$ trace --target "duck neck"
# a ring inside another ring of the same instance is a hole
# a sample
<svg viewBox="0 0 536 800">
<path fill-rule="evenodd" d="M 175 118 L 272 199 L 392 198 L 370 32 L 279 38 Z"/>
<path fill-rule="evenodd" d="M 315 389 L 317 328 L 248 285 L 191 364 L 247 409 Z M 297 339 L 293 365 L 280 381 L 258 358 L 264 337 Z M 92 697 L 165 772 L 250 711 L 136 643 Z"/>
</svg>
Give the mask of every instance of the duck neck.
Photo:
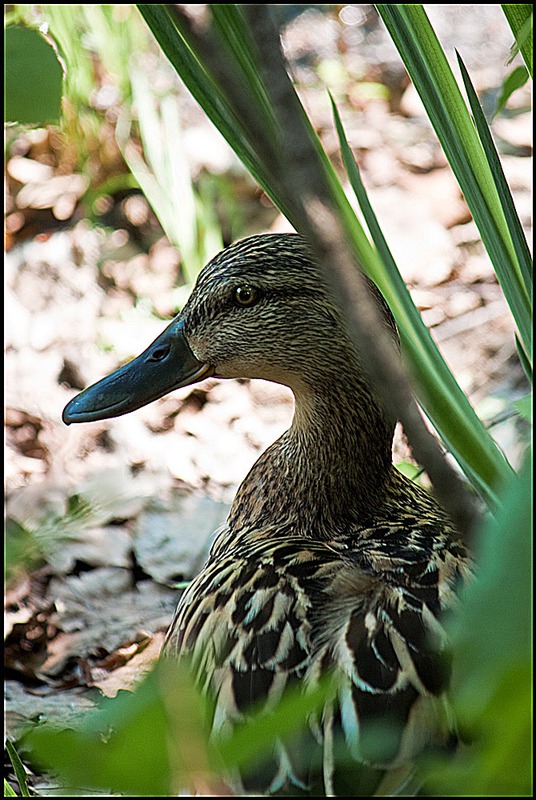
<svg viewBox="0 0 536 800">
<path fill-rule="evenodd" d="M 366 385 L 358 381 L 330 382 L 326 385 L 295 390 L 295 412 L 291 428 L 261 455 L 239 488 L 228 520 L 232 529 L 270 528 L 324 538 L 333 536 L 336 531 L 356 522 L 364 523 L 372 517 L 384 493 L 392 463 L 391 454 L 393 426 L 389 425 Z"/>
</svg>

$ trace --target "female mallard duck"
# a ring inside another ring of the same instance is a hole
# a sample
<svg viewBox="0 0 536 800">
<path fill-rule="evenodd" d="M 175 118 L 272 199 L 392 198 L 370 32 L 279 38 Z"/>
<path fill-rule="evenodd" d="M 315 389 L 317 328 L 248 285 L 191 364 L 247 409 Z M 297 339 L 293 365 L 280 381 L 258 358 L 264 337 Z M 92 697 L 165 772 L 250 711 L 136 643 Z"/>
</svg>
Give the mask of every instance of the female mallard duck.
<svg viewBox="0 0 536 800">
<path fill-rule="evenodd" d="M 225 249 L 204 268 L 184 309 L 143 354 L 75 397 L 62 414 L 66 424 L 110 418 L 135 410 L 170 391 L 206 378 L 263 378 L 290 386 L 296 398 L 292 426 L 261 455 L 239 488 L 226 523 L 216 539 L 206 565 L 181 598 L 165 642 L 165 654 L 190 657 L 198 682 L 215 697 L 213 729 L 220 732 L 245 716 L 251 703 L 271 708 L 287 686 L 297 681 L 310 688 L 328 671 L 337 677 L 336 694 L 311 724 L 307 746 L 290 748 L 278 743 L 263 773 L 268 791 L 292 791 L 292 785 L 318 793 L 371 794 L 382 769 L 402 769 L 424 746 L 447 743 L 452 733 L 443 697 L 448 678 L 444 636 L 438 616 L 453 603 L 455 586 L 468 572 L 465 548 L 443 511 L 427 493 L 405 478 L 392 464 L 391 451 L 394 426 L 371 391 L 340 315 L 307 248 L 298 234 L 252 236 Z M 361 785 L 349 783 L 348 760 L 339 775 L 333 753 L 340 745 L 348 748 L 353 758 L 363 763 Z M 376 289 L 373 293 L 395 338 L 392 316 Z M 382 734 L 378 756 L 378 726 L 389 723 L 388 736 Z M 314 751 L 321 746 L 320 770 Z M 315 768 L 321 783 L 314 783 Z"/>
</svg>

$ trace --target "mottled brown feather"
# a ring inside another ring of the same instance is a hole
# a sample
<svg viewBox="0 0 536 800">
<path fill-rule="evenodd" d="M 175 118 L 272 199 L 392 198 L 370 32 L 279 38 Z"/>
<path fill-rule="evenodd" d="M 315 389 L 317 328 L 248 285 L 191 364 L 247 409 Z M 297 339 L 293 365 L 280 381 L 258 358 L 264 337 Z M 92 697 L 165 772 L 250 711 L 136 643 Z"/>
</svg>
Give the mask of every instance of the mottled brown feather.
<svg viewBox="0 0 536 800">
<path fill-rule="evenodd" d="M 287 686 L 298 683 L 305 691 L 328 672 L 336 676 L 338 689 L 322 715 L 312 718 L 301 744 L 276 743 L 273 754 L 243 784 L 251 790 L 333 792 L 340 786 L 332 750 L 342 743 L 357 761 L 377 769 L 395 769 L 411 761 L 424 746 L 446 742 L 453 728 L 443 709 L 450 671 L 440 614 L 454 605 L 457 585 L 469 576 L 467 554 L 458 534 L 431 496 L 401 475 L 391 464 L 393 424 L 385 418 L 381 402 L 370 389 L 344 325 L 302 240 L 293 234 L 251 237 L 223 251 L 204 269 L 182 314 L 191 351 L 219 377 L 260 377 L 285 383 L 293 389 L 297 403 L 291 428 L 260 457 L 240 487 L 227 520 L 216 539 L 206 565 L 181 598 L 164 646 L 167 657 L 189 657 L 198 683 L 215 698 L 214 731 L 225 731 L 246 717 L 251 706 L 273 708 Z M 243 284 L 254 287 L 259 299 L 254 307 L 237 309 L 232 290 Z M 390 724 L 390 738 L 380 756 L 377 752 L 377 725 Z M 359 785 L 353 784 L 352 793 L 366 795 L 374 784 L 363 766 Z M 373 288 L 388 329 L 396 330 L 390 312 Z"/>
</svg>

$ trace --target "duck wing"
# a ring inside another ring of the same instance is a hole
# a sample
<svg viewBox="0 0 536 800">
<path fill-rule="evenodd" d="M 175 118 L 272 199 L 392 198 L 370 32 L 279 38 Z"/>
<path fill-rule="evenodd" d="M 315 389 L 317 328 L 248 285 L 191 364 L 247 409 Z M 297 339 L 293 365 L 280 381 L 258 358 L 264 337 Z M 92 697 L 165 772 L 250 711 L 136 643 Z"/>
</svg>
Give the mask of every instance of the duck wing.
<svg viewBox="0 0 536 800">
<path fill-rule="evenodd" d="M 324 674 L 335 675 L 333 694 L 320 715 L 312 716 L 299 746 L 276 741 L 269 780 L 263 767 L 263 780 L 271 793 L 292 785 L 319 791 L 314 776 L 320 773 L 324 794 L 338 789 L 337 764 L 342 760 L 348 780 L 347 761 L 369 765 L 377 780 L 384 770 L 406 764 L 431 740 L 445 741 L 451 726 L 445 719 L 442 696 L 448 682 L 449 668 L 445 653 L 445 636 L 436 615 L 439 608 L 426 600 L 438 595 L 417 583 L 412 587 L 400 585 L 388 573 L 388 580 L 328 544 L 293 536 L 274 538 L 256 535 L 223 553 L 216 544 L 215 553 L 181 599 L 164 647 L 166 655 L 189 656 L 198 686 L 215 699 L 213 732 L 224 733 L 246 718 L 251 709 L 267 712 L 276 706 L 285 689 L 299 681 L 304 689 L 316 686 Z M 370 794 L 370 777 L 367 773 L 362 793 Z"/>
</svg>

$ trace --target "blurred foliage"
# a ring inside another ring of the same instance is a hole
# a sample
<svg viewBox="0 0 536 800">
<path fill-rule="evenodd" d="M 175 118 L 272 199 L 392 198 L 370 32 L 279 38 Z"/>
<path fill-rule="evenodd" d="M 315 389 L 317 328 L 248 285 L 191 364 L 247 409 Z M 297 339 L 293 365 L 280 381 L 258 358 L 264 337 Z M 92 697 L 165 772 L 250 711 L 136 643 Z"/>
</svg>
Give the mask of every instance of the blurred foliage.
<svg viewBox="0 0 536 800">
<path fill-rule="evenodd" d="M 287 740 L 298 732 L 310 716 L 320 709 L 333 689 L 328 682 L 322 683 L 305 695 L 300 686 L 288 691 L 274 711 L 267 713 L 253 711 L 249 719 L 227 736 L 209 737 L 213 708 L 207 697 L 199 695 L 186 663 L 163 658 L 133 693 L 120 691 L 116 698 L 101 700 L 97 711 L 88 713 L 78 730 L 59 730 L 48 724 L 34 728 L 25 739 L 24 747 L 31 755 L 31 760 L 58 774 L 61 780 L 79 789 L 83 787 L 144 796 L 166 796 L 188 791 L 218 795 L 224 788 L 222 776 L 227 769 L 246 768 L 269 750 L 275 739 Z"/>
<path fill-rule="evenodd" d="M 96 500 L 94 504 L 80 495 L 73 495 L 67 499 L 65 511 L 61 513 L 49 509 L 35 518 L 24 520 L 13 519 L 8 516 L 6 520 L 5 537 L 5 579 L 9 582 L 17 580 L 21 575 L 26 574 L 48 562 L 51 556 L 66 540 L 83 535 L 83 531 L 102 522 L 107 516 L 102 514 L 105 504 Z"/>
<path fill-rule="evenodd" d="M 40 125 L 60 121 L 63 73 L 60 63 L 52 46 L 45 39 L 39 31 L 19 25 L 9 25 L 5 31 L 5 101 L 4 118 L 6 122 L 33 125 Z"/>
<path fill-rule="evenodd" d="M 12 581 L 42 565 L 46 559 L 43 549 L 35 533 L 18 522 L 8 517 L 5 524 L 4 567 L 4 576 L 6 581 Z"/>
<path fill-rule="evenodd" d="M 132 116 L 130 107 L 124 106 L 118 121 L 116 137 L 125 161 L 157 216 L 169 240 L 181 251 L 183 274 L 186 284 L 174 302 L 177 307 L 183 305 L 200 270 L 223 246 L 219 223 L 216 217 L 213 204 L 203 202 L 203 196 L 193 185 L 188 161 L 181 139 L 181 125 L 176 95 L 166 94 L 159 99 L 151 86 L 151 81 L 141 67 L 131 69 L 131 86 L 139 124 L 139 128 L 145 159 L 138 151 L 131 137 Z"/>
<path fill-rule="evenodd" d="M 437 761 L 428 767 L 426 786 L 438 796 L 454 794 L 468 796 L 511 795 L 530 796 L 532 791 L 532 759 L 533 747 L 531 643 L 532 537 L 532 451 L 529 447 L 519 475 L 513 477 L 506 491 L 501 512 L 485 521 L 479 533 L 475 555 L 478 566 L 477 580 L 468 587 L 461 599 L 461 606 L 449 625 L 454 657 L 454 669 L 451 694 L 462 736 L 467 735 L 472 746 L 461 749 L 454 757 Z"/>
<path fill-rule="evenodd" d="M 501 87 L 500 93 L 497 99 L 494 115 L 500 114 L 505 108 L 508 101 L 514 92 L 523 86 L 527 81 L 529 76 L 525 67 L 518 66 L 506 77 Z"/>
<path fill-rule="evenodd" d="M 118 104 L 129 100 L 128 66 L 130 54 L 143 46 L 143 41 L 148 39 L 132 6 L 81 5 L 25 5 L 13 4 L 7 15 L 8 21 L 21 20 L 26 24 L 46 30 L 49 38 L 54 41 L 65 66 L 65 79 L 62 103 L 61 130 L 64 135 L 62 143 L 75 162 L 74 167 L 89 177 L 93 185 L 98 184 L 111 172 L 125 172 L 124 167 L 117 162 L 117 153 L 110 146 L 109 132 L 113 129 L 113 120 Z M 121 36 L 116 35 L 121 25 Z"/>
<path fill-rule="evenodd" d="M 182 305 L 201 267 L 223 246 L 221 234 L 222 221 L 215 213 L 212 178 L 203 174 L 193 177 L 181 143 L 177 81 L 167 66 L 155 60 L 155 47 L 135 6 L 131 5 L 12 5 L 8 12 L 6 111 L 12 120 L 38 125 L 58 119 L 62 136 L 55 140 L 62 173 L 71 168 L 89 177 L 89 186 L 82 199 L 87 217 L 98 224 L 109 207 L 108 197 L 138 188 L 142 190 L 170 242 L 179 250 L 184 286 L 178 288 L 173 304 Z M 231 193 L 223 191 L 226 201 L 217 205 L 218 213 L 224 217 L 224 226 L 239 234 L 240 217 Z M 36 26 L 46 31 L 50 41 L 54 43 L 65 67 L 62 98 L 62 69 L 52 47 L 46 42 Z M 52 59 L 59 73 L 59 84 L 50 73 Z M 39 102 L 28 91 L 39 94 Z M 32 28 L 12 24 L 18 21 Z M 22 35 L 24 47 L 17 43 Z"/>
</svg>

